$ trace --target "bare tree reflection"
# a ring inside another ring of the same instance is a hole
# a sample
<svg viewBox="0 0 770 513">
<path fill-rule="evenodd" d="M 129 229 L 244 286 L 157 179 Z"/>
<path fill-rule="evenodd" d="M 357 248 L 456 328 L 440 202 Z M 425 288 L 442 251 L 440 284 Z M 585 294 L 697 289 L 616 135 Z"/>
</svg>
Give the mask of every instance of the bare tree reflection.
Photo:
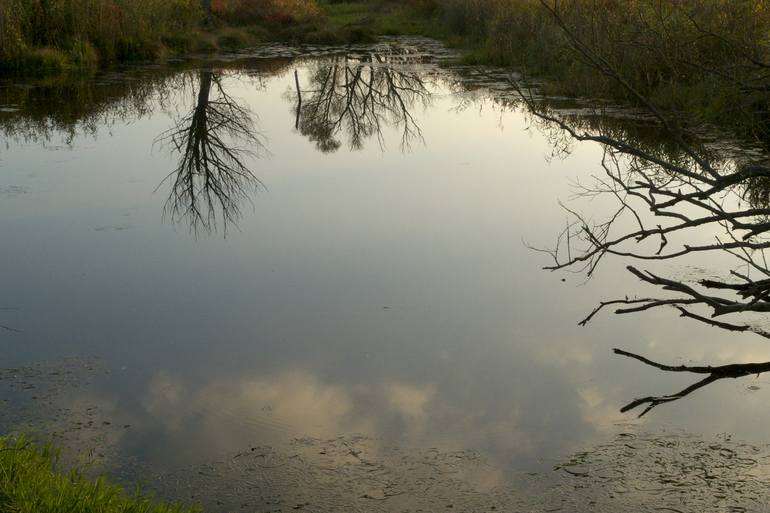
<svg viewBox="0 0 770 513">
<path fill-rule="evenodd" d="M 249 198 L 249 193 L 263 185 L 246 165 L 248 158 L 265 153 L 264 138 L 256 131 L 251 111 L 226 92 L 223 86 L 222 75 L 209 69 L 204 69 L 199 72 L 195 105 L 189 113 L 178 120 L 176 126 L 161 136 L 160 140 L 180 155 L 177 167 L 163 180 L 171 182 L 171 191 L 164 208 L 164 214 L 170 217 L 174 222 L 186 220 L 194 232 L 200 229 L 211 231 L 220 221 L 226 231 L 228 225 L 238 220 L 241 215 L 241 203 Z"/>
<path fill-rule="evenodd" d="M 310 72 L 308 89 L 302 90 L 298 78 L 296 82 L 296 125 L 300 133 L 314 142 L 319 150 L 326 153 L 336 151 L 341 147 L 340 134 L 345 132 L 352 150 L 361 149 L 368 138 L 376 137 L 380 146 L 384 147 L 383 128 L 389 125 L 401 128 L 401 148 L 408 148 L 413 140 L 423 141 L 421 129 L 411 111 L 417 105 L 426 106 L 431 99 L 424 71 L 416 70 L 407 52 L 400 52 L 394 48 L 390 52 L 358 55 L 335 56 L 316 65 Z"/>
<path fill-rule="evenodd" d="M 610 256 L 637 262 L 626 267 L 633 276 L 665 293 L 646 297 L 628 296 L 601 302 L 579 325 L 585 325 L 603 309 L 614 308 L 618 315 L 673 307 L 685 318 L 728 331 L 754 333 L 770 339 L 770 332 L 763 328 L 756 316 L 770 312 L 770 272 L 766 252 L 770 247 L 770 205 L 767 200 L 770 181 L 770 168 L 765 161 L 698 142 L 631 85 L 601 53 L 580 40 L 547 2 L 543 2 L 552 12 L 579 58 L 602 74 L 613 79 L 652 116 L 670 143 L 665 149 L 644 144 L 620 131 L 609 130 L 551 109 L 522 86 L 517 86 L 531 112 L 543 125 L 556 128 L 574 140 L 598 143 L 605 149 L 602 161 L 603 174 L 590 183 L 578 186 L 578 195 L 586 198 L 607 197 L 616 205 L 607 217 L 597 220 L 570 206 L 564 206 L 572 219 L 552 248 L 543 250 L 554 259 L 548 270 L 568 270 L 592 276 L 600 263 Z M 628 411 L 644 405 L 642 416 L 656 406 L 678 400 L 707 385 L 726 378 L 738 378 L 770 370 L 770 362 L 696 367 L 664 365 L 624 350 L 615 350 L 616 354 L 632 358 L 663 371 L 703 374 L 705 378 L 675 394 L 637 399 L 622 409 Z M 709 255 L 728 255 L 735 264 L 720 276 L 691 281 L 647 268 L 657 262 L 701 261 Z"/>
</svg>

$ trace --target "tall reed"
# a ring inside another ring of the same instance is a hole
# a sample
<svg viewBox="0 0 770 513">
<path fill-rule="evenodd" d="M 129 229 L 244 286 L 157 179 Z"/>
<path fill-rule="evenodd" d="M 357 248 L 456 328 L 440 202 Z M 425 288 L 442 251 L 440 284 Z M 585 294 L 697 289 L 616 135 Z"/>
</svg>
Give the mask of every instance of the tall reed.
<svg viewBox="0 0 770 513">
<path fill-rule="evenodd" d="M 155 56 L 162 50 L 164 38 L 193 29 L 200 19 L 200 0 L 3 0 L 0 4 L 0 63 L 7 65 L 17 65 L 35 49 L 48 48 L 76 58 L 98 55 L 100 59 L 109 60 Z"/>
<path fill-rule="evenodd" d="M 635 88 L 663 108 L 706 121 L 737 124 L 743 130 L 754 131 L 758 126 L 765 136 L 770 132 L 770 80 L 765 72 L 770 66 L 770 3 L 766 0 L 558 0 L 508 0 L 434 0 L 440 21 L 452 32 L 473 45 L 477 62 L 518 66 L 531 74 L 551 79 L 559 93 L 606 97 L 634 101 L 633 96 L 614 79 L 599 71 L 572 45 L 572 35 L 615 70 Z M 555 7 L 557 17 L 546 6 Z"/>
</svg>

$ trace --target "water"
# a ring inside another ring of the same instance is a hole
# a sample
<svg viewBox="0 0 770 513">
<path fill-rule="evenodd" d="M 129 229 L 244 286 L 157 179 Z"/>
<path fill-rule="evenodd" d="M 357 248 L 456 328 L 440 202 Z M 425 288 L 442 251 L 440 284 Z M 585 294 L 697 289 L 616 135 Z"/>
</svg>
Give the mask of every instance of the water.
<svg viewBox="0 0 770 513">
<path fill-rule="evenodd" d="M 532 117 L 502 71 L 447 66 L 450 52 L 427 40 L 404 40 L 345 50 L 270 47 L 208 61 L 191 59 L 162 66 L 140 66 L 79 79 L 7 80 L 0 84 L 0 230 L 3 240 L 0 305 L 3 426 L 49 437 L 118 480 L 141 481 L 164 497 L 200 500 L 213 511 L 351 510 L 565 510 L 643 508 L 654 496 L 687 512 L 735 504 L 760 511 L 765 474 L 768 378 L 763 375 L 721 381 L 639 418 L 619 409 L 636 397 L 677 392 L 699 378 L 665 373 L 612 353 L 615 346 L 664 362 L 718 364 L 770 360 L 770 349 L 756 334 L 727 332 L 685 320 L 669 309 L 624 316 L 600 314 L 585 328 L 576 326 L 602 299 L 655 293 L 625 270 L 622 258 L 607 259 L 588 282 L 583 274 L 542 272 L 550 257 L 529 248 L 551 246 L 570 217 L 557 203 L 574 197 L 576 182 L 588 183 L 602 171 L 600 145 L 570 142 Z M 664 147 L 647 118 L 615 110 L 599 119 Z M 721 255 L 655 266 L 685 276 L 723 265 Z M 685 460 L 711 470 L 720 486 L 704 492 L 704 481 L 689 481 Z M 649 458 L 662 463 L 688 492 L 673 497 Z M 610 202 L 601 197 L 580 207 L 591 215 L 604 215 Z M 556 105 L 584 116 L 583 104 L 562 100 Z M 724 457 L 751 454 L 751 464 L 726 464 Z M 740 499 L 728 493 L 743 482 Z"/>
</svg>

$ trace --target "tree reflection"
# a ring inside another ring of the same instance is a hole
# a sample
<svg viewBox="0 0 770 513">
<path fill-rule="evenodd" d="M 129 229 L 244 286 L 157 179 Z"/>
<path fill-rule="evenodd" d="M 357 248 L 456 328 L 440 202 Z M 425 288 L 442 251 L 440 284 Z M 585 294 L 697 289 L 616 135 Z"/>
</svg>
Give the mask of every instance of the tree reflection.
<svg viewBox="0 0 770 513">
<path fill-rule="evenodd" d="M 159 71 L 139 70 L 90 78 L 48 80 L 30 87 L 13 87 L 0 83 L 0 106 L 15 106 L 0 109 L 0 134 L 16 140 L 49 143 L 60 135 L 68 145 L 81 135 L 95 136 L 105 126 L 150 116 L 157 110 L 170 110 L 176 99 L 175 91 L 189 92 L 193 106 L 178 117 L 174 126 L 155 140 L 178 156 L 177 163 L 159 187 L 169 184 L 169 196 L 163 207 L 164 218 L 189 224 L 191 231 L 211 231 L 222 225 L 225 230 L 242 216 L 242 205 L 262 184 L 249 167 L 250 160 L 266 153 L 265 140 L 256 129 L 252 111 L 228 92 L 227 78 L 237 75 L 246 79 L 258 81 L 267 74 L 276 76 L 295 62 L 289 57 L 248 59 L 218 63 L 215 70 L 210 64 L 195 72 L 170 68 Z M 309 66 L 309 83 L 303 90 L 297 76 L 295 124 L 298 131 L 316 143 L 319 150 L 329 152 L 339 149 L 345 136 L 353 150 L 362 148 L 367 139 L 374 137 L 384 146 L 383 130 L 390 125 L 400 129 L 402 148 L 422 139 L 422 131 L 413 114 L 414 107 L 429 104 L 428 73 L 419 66 L 425 56 L 406 47 L 383 45 L 351 53 L 320 58 Z"/>
<path fill-rule="evenodd" d="M 769 198 L 770 169 L 765 160 L 699 141 L 658 110 L 650 100 L 633 88 L 599 52 L 578 39 L 554 11 L 555 16 L 580 57 L 599 72 L 617 81 L 654 119 L 669 143 L 669 147 L 656 147 L 634 139 L 629 134 L 585 121 L 550 108 L 522 86 L 517 86 L 531 112 L 544 126 L 555 128 L 573 140 L 599 143 L 604 149 L 602 161 L 603 174 L 590 183 L 578 186 L 578 195 L 585 198 L 606 197 L 616 205 L 608 216 L 597 220 L 571 206 L 564 206 L 572 219 L 552 248 L 543 250 L 552 257 L 554 263 L 545 269 L 579 272 L 591 277 L 600 264 L 609 257 L 620 257 L 631 262 L 626 268 L 634 276 L 662 293 L 646 297 L 624 297 L 601 302 L 579 325 L 585 325 L 604 309 L 613 308 L 618 315 L 673 307 L 684 318 L 732 332 L 751 332 L 765 338 L 770 336 L 757 317 L 770 311 L 770 270 L 766 253 L 770 246 L 770 209 Z M 628 411 L 644 405 L 642 416 L 658 405 L 676 401 L 720 379 L 742 377 L 770 370 L 770 363 L 735 364 L 719 366 L 668 366 L 626 351 L 615 350 L 616 354 L 629 357 L 663 371 L 702 374 L 706 378 L 674 394 L 637 399 L 622 409 Z M 732 267 L 720 276 L 691 280 L 650 269 L 657 262 L 701 262 L 705 259 L 723 260 L 725 255 L 733 261 Z"/>
<path fill-rule="evenodd" d="M 317 148 L 324 153 L 335 152 L 341 147 L 340 133 L 346 133 L 350 148 L 355 151 L 363 148 L 365 141 L 372 137 L 376 137 L 380 146 L 384 147 L 383 127 L 391 125 L 401 129 L 401 148 L 407 148 L 414 140 L 423 141 L 422 131 L 411 111 L 418 105 L 426 106 L 431 99 L 424 72 L 415 70 L 408 51 L 394 49 L 389 52 L 331 57 L 328 61 L 321 61 L 311 69 L 309 76 L 309 86 L 302 90 L 298 78 L 296 84 L 296 127 L 300 133 L 315 143 Z"/>
<path fill-rule="evenodd" d="M 78 136 L 95 136 L 101 128 L 113 126 L 118 122 L 149 117 L 157 107 L 165 104 L 170 91 L 177 87 L 176 72 L 170 69 L 146 73 L 139 71 L 127 71 L 118 78 L 113 77 L 96 79 L 92 77 L 78 75 L 74 76 L 67 75 L 32 79 L 26 79 L 22 83 L 0 82 L 0 135 L 19 142 L 47 144 L 57 139 L 68 145 Z"/>
<path fill-rule="evenodd" d="M 241 215 L 240 203 L 249 198 L 249 192 L 261 186 L 261 182 L 246 165 L 247 159 L 265 153 L 264 139 L 255 129 L 252 112 L 225 91 L 222 74 L 204 68 L 199 72 L 194 106 L 191 111 L 177 121 L 176 126 L 161 136 L 160 140 L 179 154 L 178 164 L 165 180 L 171 182 L 171 191 L 163 212 L 175 222 L 186 220 L 194 232 L 202 228 L 210 232 L 220 221 L 226 231 L 228 225 L 238 220 Z"/>
</svg>

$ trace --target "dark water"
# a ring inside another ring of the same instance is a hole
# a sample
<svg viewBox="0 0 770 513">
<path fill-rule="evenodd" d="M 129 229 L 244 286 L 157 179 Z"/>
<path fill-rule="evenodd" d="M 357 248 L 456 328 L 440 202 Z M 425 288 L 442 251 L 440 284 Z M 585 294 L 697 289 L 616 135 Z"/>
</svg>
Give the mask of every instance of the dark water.
<svg viewBox="0 0 770 513">
<path fill-rule="evenodd" d="M 601 173 L 602 147 L 575 141 L 532 117 L 503 72 L 448 66 L 449 51 L 419 39 L 343 50 L 267 48 L 211 61 L 181 61 L 161 67 L 137 67 L 80 79 L 7 80 L 0 83 L 0 231 L 2 235 L 0 313 L 0 385 L 5 429 L 48 437 L 119 480 L 143 482 L 164 497 L 200 500 L 213 511 L 610 511 L 673 508 L 665 511 L 765 510 L 769 378 L 763 375 L 723 380 L 641 417 L 619 409 L 636 397 L 677 392 L 698 378 L 666 373 L 611 353 L 615 346 L 665 362 L 718 364 L 770 361 L 770 347 L 754 334 L 729 332 L 682 319 L 671 309 L 624 316 L 600 314 L 585 328 L 576 326 L 602 299 L 654 293 L 625 270 L 623 258 L 607 259 L 588 282 L 584 274 L 542 272 L 550 257 L 529 247 L 551 246 L 569 220 L 558 202 L 574 200 L 575 186 Z M 581 104 L 561 100 L 561 112 L 630 133 L 645 144 L 666 147 L 645 118 L 610 109 L 593 119 Z M 707 276 L 725 266 L 724 254 L 652 265 L 684 277 Z M 602 197 L 577 202 L 588 215 L 604 214 L 612 202 Z"/>
</svg>

